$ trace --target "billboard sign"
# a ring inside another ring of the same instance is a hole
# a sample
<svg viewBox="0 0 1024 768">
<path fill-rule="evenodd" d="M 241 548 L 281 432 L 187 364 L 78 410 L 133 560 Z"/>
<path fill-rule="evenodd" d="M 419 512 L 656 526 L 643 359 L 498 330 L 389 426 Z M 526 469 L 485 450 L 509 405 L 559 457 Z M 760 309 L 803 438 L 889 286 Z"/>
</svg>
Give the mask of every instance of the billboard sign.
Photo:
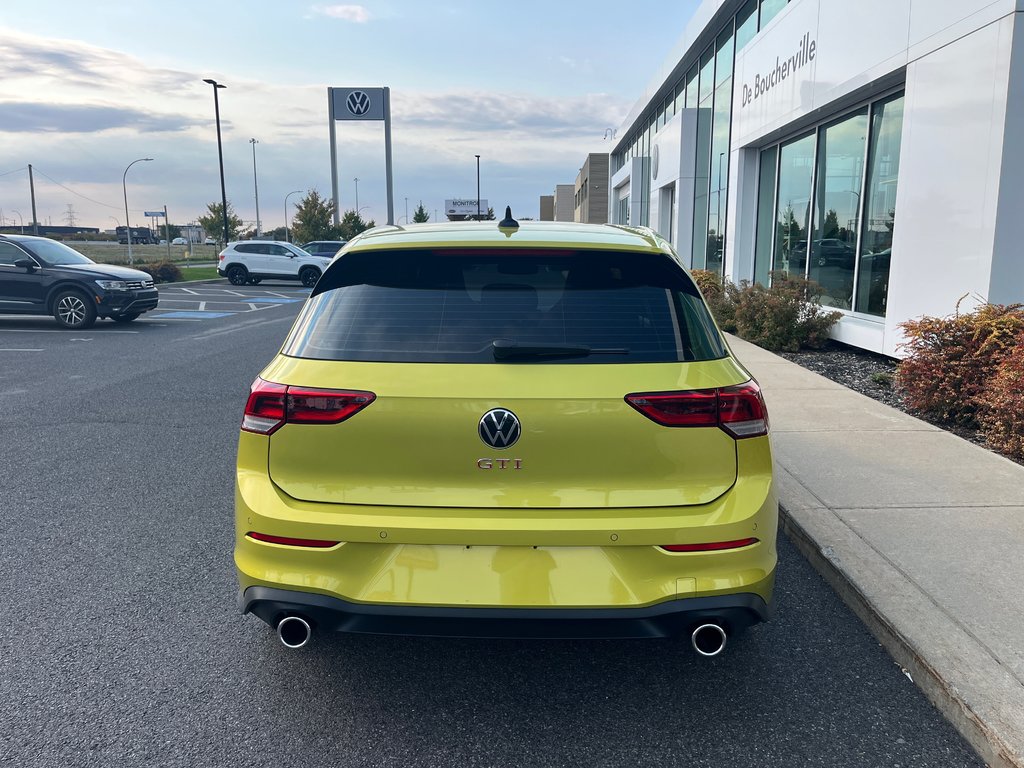
<svg viewBox="0 0 1024 768">
<path fill-rule="evenodd" d="M 165 212 L 161 211 L 145 211 L 144 214 L 147 217 L 163 217 Z"/>
<path fill-rule="evenodd" d="M 365 121 L 370 120 L 377 121 L 385 119 L 384 88 L 340 88 L 336 87 L 330 89 L 333 102 L 333 118 L 338 121 L 353 120 Z"/>
<path fill-rule="evenodd" d="M 484 199 L 479 200 L 479 207 L 477 198 L 461 198 L 457 199 L 445 199 L 445 210 L 448 215 L 456 215 L 475 216 L 479 211 L 481 215 L 486 215 L 488 210 L 488 201 Z"/>
</svg>

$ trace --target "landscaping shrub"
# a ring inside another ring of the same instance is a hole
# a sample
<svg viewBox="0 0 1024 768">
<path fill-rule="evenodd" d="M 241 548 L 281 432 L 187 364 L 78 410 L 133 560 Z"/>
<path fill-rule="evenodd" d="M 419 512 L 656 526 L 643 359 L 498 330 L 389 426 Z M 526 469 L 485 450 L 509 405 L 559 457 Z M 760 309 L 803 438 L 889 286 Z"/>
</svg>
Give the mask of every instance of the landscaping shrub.
<svg viewBox="0 0 1024 768">
<path fill-rule="evenodd" d="M 733 305 L 732 311 L 737 335 L 768 350 L 795 352 L 802 347 L 819 348 L 828 340 L 830 329 L 841 316 L 840 312 L 823 310 L 819 300 L 824 290 L 820 285 L 801 276 L 790 276 L 783 272 L 772 272 L 771 288 L 743 281 L 738 288 L 726 286 L 726 294 Z"/>
<path fill-rule="evenodd" d="M 980 398 L 979 422 L 989 445 L 1004 454 L 1018 461 L 1024 461 L 1024 331 L 1016 337 L 1015 342 L 1003 357 L 992 379 Z"/>
<path fill-rule="evenodd" d="M 905 322 L 900 325 L 907 338 L 900 348 L 907 353 L 897 369 L 895 385 L 909 408 L 932 419 L 973 428 L 978 426 L 978 415 L 987 387 L 996 374 L 1002 360 L 1018 342 L 1019 335 L 1024 331 L 1024 310 L 1021 305 L 1000 305 L 984 304 L 972 312 L 944 318 L 925 317 Z"/>
<path fill-rule="evenodd" d="M 734 305 L 730 295 L 736 288 L 729 282 L 724 280 L 722 276 L 715 272 L 707 270 L 692 270 L 691 275 L 705 299 L 714 318 L 721 330 L 733 333 L 736 329 L 734 318 Z"/>
<path fill-rule="evenodd" d="M 176 264 L 166 261 L 147 264 L 136 264 L 134 267 L 150 274 L 156 283 L 162 283 L 175 282 L 183 280 L 183 276 L 181 270 Z"/>
</svg>

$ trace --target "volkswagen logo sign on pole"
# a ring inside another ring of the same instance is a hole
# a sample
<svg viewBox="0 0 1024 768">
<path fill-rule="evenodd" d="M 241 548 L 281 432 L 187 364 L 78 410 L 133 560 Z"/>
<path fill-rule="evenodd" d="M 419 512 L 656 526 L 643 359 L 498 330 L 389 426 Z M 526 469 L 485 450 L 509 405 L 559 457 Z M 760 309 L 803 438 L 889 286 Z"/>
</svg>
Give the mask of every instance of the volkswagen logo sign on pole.
<svg viewBox="0 0 1024 768">
<path fill-rule="evenodd" d="M 384 121 L 387 202 L 388 210 L 387 224 L 394 225 L 392 154 L 390 104 L 390 89 L 386 87 L 378 88 L 336 88 L 328 87 L 329 127 L 331 156 L 332 188 L 334 207 L 334 226 L 340 225 L 341 208 L 339 199 L 336 136 L 335 121 Z"/>
<path fill-rule="evenodd" d="M 352 91 L 348 96 L 346 100 L 346 105 L 348 110 L 353 116 L 360 117 L 366 114 L 370 107 L 370 99 L 364 91 Z"/>
</svg>

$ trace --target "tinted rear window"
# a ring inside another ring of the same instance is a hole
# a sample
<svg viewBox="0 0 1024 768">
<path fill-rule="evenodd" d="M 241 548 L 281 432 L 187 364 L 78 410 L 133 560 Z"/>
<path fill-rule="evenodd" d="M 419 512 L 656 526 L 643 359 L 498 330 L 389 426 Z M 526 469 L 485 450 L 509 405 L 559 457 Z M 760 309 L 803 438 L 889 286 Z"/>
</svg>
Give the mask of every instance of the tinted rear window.
<svg viewBox="0 0 1024 768">
<path fill-rule="evenodd" d="M 520 345 L 590 347 L 595 354 L 521 355 L 515 362 L 603 363 L 672 362 L 715 359 L 725 356 L 724 345 L 692 280 L 665 255 L 635 253 L 554 251 L 547 253 L 503 249 L 499 251 L 410 251 L 350 253 L 331 267 L 304 308 L 283 348 L 284 354 L 300 358 L 353 361 L 495 363 L 493 341 L 502 340 Z"/>
</svg>

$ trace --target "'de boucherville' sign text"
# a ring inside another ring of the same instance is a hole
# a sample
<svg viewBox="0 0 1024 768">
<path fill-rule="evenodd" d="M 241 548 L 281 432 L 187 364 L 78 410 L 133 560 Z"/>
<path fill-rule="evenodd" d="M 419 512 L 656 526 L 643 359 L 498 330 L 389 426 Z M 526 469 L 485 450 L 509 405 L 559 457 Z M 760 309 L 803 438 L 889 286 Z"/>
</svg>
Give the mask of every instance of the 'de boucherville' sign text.
<svg viewBox="0 0 1024 768">
<path fill-rule="evenodd" d="M 809 63 L 814 60 L 817 52 L 817 46 L 816 41 L 811 39 L 809 32 L 802 37 L 794 54 L 784 59 L 777 57 L 773 68 L 763 73 L 756 73 L 752 85 L 745 82 L 742 86 L 742 107 L 745 107 L 767 93 Z"/>
</svg>

